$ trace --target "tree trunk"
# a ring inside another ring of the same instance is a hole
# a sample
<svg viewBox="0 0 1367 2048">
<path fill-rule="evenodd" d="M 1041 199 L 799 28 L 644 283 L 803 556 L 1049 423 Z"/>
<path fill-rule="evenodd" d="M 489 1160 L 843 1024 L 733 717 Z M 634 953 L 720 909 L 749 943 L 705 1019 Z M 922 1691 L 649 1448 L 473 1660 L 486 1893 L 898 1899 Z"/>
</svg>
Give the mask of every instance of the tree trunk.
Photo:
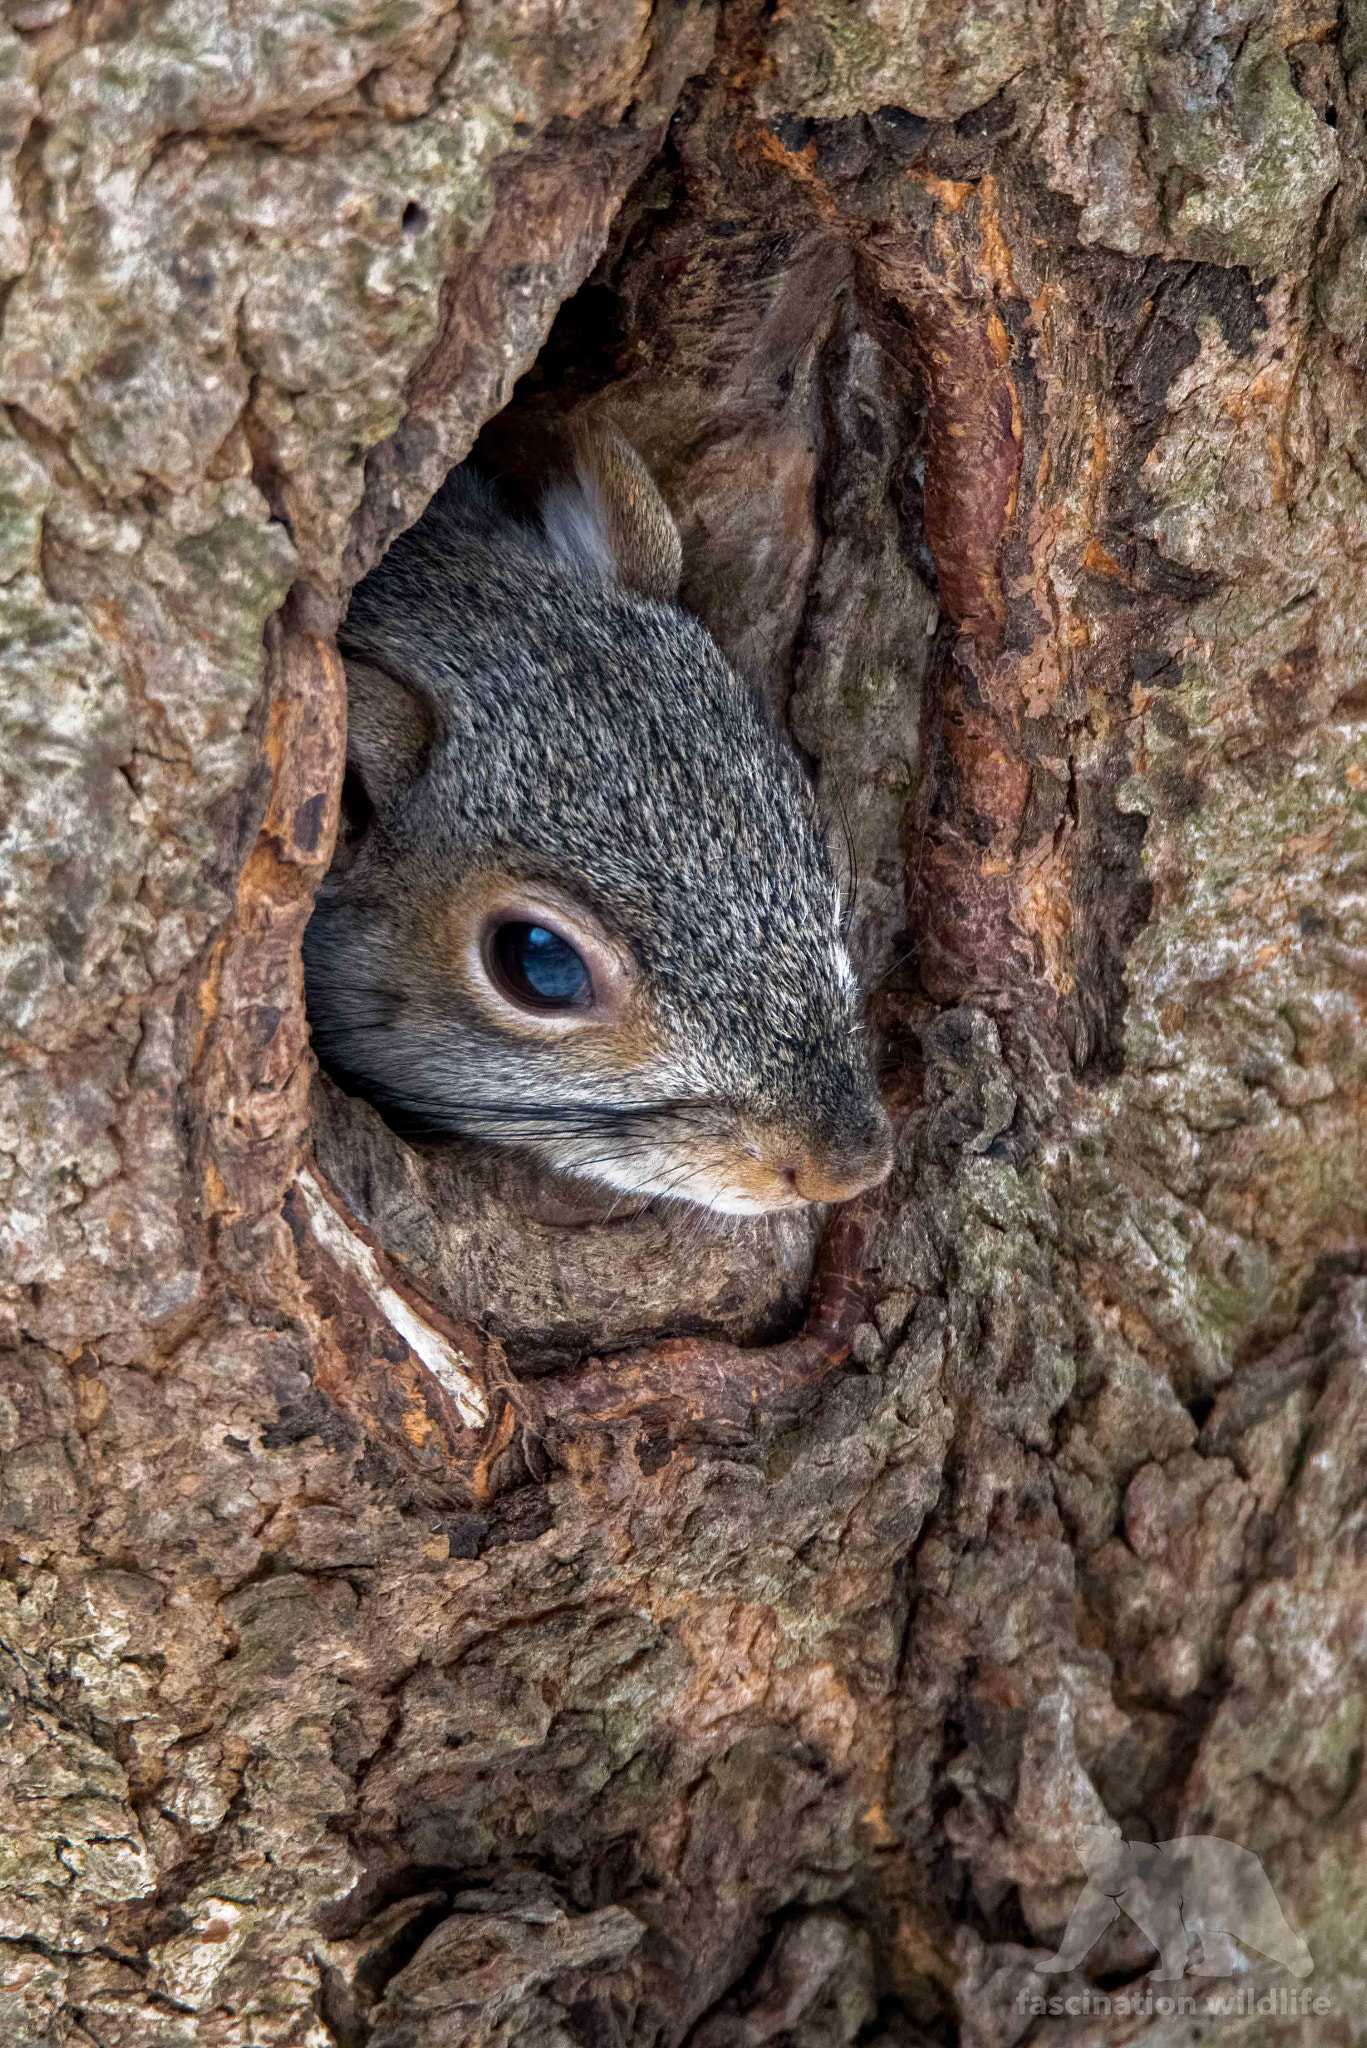
<svg viewBox="0 0 1367 2048">
<path fill-rule="evenodd" d="M 3 0 L 0 48 L 0 634 L 4 639 L 6 1368 L 0 1396 L 1 2034 L 6 2044 L 795 2048 L 1024 2038 L 1079 2041 L 1208 2039 L 1211 1985 L 1273 2000 L 1218 2027 L 1271 2040 L 1356 2040 L 1367 1923 L 1363 1660 L 1367 1655 L 1367 661 L 1360 624 L 1367 539 L 1367 16 L 1262 0 L 1155 11 L 922 0 L 412 0 L 398 8 Z M 516 482 L 588 406 L 606 406 L 648 458 L 684 529 L 687 600 L 795 730 L 858 857 L 857 924 L 900 1152 L 877 1204 L 708 1244 L 667 1216 L 585 1222 L 465 1153 L 410 1149 L 312 1073 L 299 943 L 335 832 L 346 709 L 333 634 L 350 588 L 476 440 Z M 1085 1827 L 1138 1842 L 1216 1835 L 1257 1857 L 1313 1974 L 1187 1890 L 1178 1961 L 1254 1974 L 1152 1982 L 1156 1948 L 1127 1906 L 1065 1974 L 1041 1974 L 1083 1893 Z"/>
</svg>

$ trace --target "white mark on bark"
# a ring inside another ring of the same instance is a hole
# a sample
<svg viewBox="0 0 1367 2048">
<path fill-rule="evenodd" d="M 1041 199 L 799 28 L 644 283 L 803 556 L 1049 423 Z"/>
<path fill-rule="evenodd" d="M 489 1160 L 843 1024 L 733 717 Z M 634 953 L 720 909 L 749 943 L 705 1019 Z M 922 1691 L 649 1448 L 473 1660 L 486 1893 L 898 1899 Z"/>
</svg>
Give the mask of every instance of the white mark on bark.
<svg viewBox="0 0 1367 2048">
<path fill-rule="evenodd" d="M 470 1360 L 436 1330 L 426 1323 L 384 1278 L 373 1251 L 348 1229 L 307 1169 L 299 1174 L 299 1185 L 305 1201 L 310 1228 L 322 1248 L 359 1285 L 405 1342 L 454 1400 L 462 1420 L 471 1428 L 482 1428 L 488 1421 L 488 1406 L 483 1392 L 471 1375 Z"/>
</svg>

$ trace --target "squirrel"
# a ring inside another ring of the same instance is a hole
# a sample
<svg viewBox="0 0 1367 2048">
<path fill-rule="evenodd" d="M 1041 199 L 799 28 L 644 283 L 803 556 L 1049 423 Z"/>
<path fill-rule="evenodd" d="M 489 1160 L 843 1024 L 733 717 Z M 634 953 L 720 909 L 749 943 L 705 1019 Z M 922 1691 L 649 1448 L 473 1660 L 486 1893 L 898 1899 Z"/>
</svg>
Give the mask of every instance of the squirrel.
<svg viewBox="0 0 1367 2048">
<path fill-rule="evenodd" d="M 802 764 L 700 623 L 675 604 L 683 560 L 679 531 L 639 454 L 614 427 L 580 428 L 574 473 L 545 491 L 537 525 L 504 509 L 493 487 L 462 465 L 354 592 L 339 638 L 349 690 L 346 772 L 337 848 L 304 937 L 306 1000 L 314 1046 L 325 1068 L 408 1134 L 452 1133 L 529 1152 L 553 1168 L 630 1196 L 673 1197 L 733 1216 L 848 1198 L 882 1181 L 891 1163 L 891 1128 L 871 1072 L 858 986 L 842 937 L 840 893 Z"/>
</svg>

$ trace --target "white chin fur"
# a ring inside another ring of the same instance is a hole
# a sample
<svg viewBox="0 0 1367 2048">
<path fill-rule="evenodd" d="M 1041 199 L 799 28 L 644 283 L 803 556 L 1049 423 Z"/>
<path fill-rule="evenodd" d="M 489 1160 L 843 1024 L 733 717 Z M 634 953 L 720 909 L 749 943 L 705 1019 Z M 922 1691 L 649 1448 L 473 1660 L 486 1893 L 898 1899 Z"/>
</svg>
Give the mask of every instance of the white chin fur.
<svg viewBox="0 0 1367 2048">
<path fill-rule="evenodd" d="M 572 1147 L 546 1147 L 547 1158 L 557 1170 L 611 1189 L 614 1193 L 672 1199 L 728 1216 L 754 1216 L 808 1205 L 801 1197 L 776 1195 L 773 1199 L 764 1199 L 737 1187 L 723 1172 L 689 1164 L 662 1149 L 643 1152 L 639 1158 L 619 1164 L 597 1158 L 580 1164 Z"/>
</svg>

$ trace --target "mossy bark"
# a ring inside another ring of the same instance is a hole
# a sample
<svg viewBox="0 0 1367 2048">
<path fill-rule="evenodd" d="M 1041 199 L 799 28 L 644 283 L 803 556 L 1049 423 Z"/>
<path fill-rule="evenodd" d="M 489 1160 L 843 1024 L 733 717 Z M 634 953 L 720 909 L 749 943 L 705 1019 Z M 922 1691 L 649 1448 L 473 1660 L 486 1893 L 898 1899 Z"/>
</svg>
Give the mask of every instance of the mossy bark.
<svg viewBox="0 0 1367 2048">
<path fill-rule="evenodd" d="M 1038 1998 L 1142 1990 L 1154 1951 L 1122 1915 L 1068 1979 L 1039 1977 L 1083 1885 L 1076 1830 L 1111 1819 L 1132 1840 L 1216 1834 L 1253 1851 L 1314 1960 L 1315 2040 L 1353 2039 L 1367 1921 L 1363 1671 L 1367 1593 L 1367 659 L 1360 622 L 1367 539 L 1367 18 L 1307 1 L 1055 10 L 964 0 L 602 0 L 140 8 L 8 0 L 0 8 L 0 662 L 3 668 L 4 1364 L 0 1390 L 0 2033 L 7 2044 L 436 2048 L 441 2044 L 1012 2044 L 1038 2026 Z M 608 1228 L 469 1162 L 414 1157 L 312 1078 L 299 941 L 336 827 L 346 702 L 332 636 L 350 586 L 473 444 L 525 482 L 580 408 L 604 405 L 643 449 L 682 522 L 688 598 L 797 734 L 858 857 L 857 922 L 900 1147 L 889 1189 L 826 1227 L 696 1252 L 667 1217 Z M 1052 2038 L 1196 2043 L 1206 2014 L 1085 2010 L 1044 2019 Z M 1286 2003 L 1217 2024 L 1291 2042 L 1308 2026 Z"/>
</svg>

